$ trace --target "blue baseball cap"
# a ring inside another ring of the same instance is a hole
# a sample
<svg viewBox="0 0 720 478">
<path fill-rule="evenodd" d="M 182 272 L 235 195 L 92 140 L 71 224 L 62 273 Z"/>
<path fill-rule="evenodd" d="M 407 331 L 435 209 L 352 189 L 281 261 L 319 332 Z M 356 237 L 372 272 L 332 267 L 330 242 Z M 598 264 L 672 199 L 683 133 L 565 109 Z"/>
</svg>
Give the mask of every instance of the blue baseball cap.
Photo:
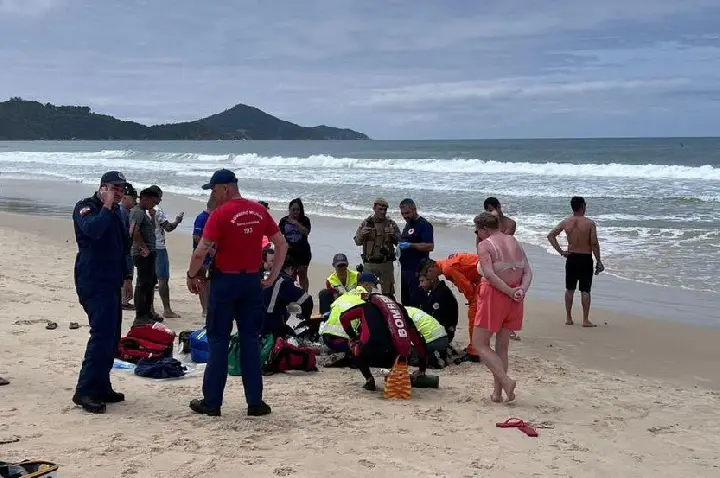
<svg viewBox="0 0 720 478">
<path fill-rule="evenodd" d="M 377 278 L 374 274 L 370 273 L 362 273 L 358 278 L 358 283 L 371 283 L 375 284 L 379 283 Z"/>
<path fill-rule="evenodd" d="M 101 180 L 101 184 L 125 185 L 127 182 L 125 176 L 121 172 L 117 171 L 108 171 L 102 175 Z"/>
<path fill-rule="evenodd" d="M 209 183 L 203 185 L 202 188 L 204 190 L 212 189 L 215 185 L 221 185 L 235 183 L 238 181 L 235 173 L 227 169 L 222 169 L 215 171 L 210 180 Z"/>
</svg>

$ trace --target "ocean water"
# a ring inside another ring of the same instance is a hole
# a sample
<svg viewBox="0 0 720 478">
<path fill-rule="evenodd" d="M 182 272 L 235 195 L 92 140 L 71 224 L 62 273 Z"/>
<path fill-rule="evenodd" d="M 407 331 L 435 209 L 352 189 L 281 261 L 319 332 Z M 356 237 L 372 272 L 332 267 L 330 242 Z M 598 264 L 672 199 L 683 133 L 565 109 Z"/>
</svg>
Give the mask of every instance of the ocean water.
<svg viewBox="0 0 720 478">
<path fill-rule="evenodd" d="M 551 250 L 546 239 L 547 232 L 570 212 L 569 201 L 574 194 L 586 197 L 589 216 L 597 222 L 603 260 L 609 273 L 633 281 L 720 293 L 720 138 L 670 138 L 660 139 L 514 140 L 492 141 L 376 141 L 335 142 L 295 141 L 241 142 L 0 142 L 0 173 L 4 178 L 67 179 L 95 185 L 101 173 L 111 168 L 123 171 L 130 181 L 141 187 L 155 182 L 169 191 L 202 200 L 207 197 L 200 187 L 218 167 L 235 170 L 244 196 L 270 201 L 274 207 L 282 207 L 294 197 L 303 198 L 308 214 L 360 219 L 368 214 L 375 196 L 384 196 L 395 206 L 406 196 L 416 200 L 421 213 L 438 227 L 469 228 L 487 196 L 498 196 L 506 214 L 517 220 L 519 240 Z M 396 206 L 391 213 L 401 223 Z"/>
</svg>

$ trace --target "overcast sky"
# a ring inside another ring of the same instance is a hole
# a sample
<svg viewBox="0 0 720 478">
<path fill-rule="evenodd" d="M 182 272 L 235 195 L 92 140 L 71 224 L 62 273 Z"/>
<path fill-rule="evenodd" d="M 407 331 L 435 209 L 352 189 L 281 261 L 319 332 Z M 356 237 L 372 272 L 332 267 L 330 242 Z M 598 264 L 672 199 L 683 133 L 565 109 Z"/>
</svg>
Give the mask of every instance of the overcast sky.
<svg viewBox="0 0 720 478">
<path fill-rule="evenodd" d="M 61 104 L 84 104 L 100 112 L 149 124 L 194 119 L 220 111 L 240 102 L 256 106 L 274 115 L 304 125 L 326 124 L 356 129 L 378 139 L 720 135 L 720 0 L 546 0 L 540 1 L 444 0 L 0 0 L 0 94 Z"/>
</svg>

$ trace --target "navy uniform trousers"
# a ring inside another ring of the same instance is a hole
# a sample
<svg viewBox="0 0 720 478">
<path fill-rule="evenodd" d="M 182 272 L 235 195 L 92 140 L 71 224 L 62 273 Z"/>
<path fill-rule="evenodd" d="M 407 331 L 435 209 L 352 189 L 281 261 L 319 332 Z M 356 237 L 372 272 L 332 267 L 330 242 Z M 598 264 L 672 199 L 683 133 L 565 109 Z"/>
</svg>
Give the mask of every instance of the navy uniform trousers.
<svg viewBox="0 0 720 478">
<path fill-rule="evenodd" d="M 123 281 L 131 272 L 127 264 L 127 255 L 129 244 L 127 229 L 117 206 L 110 210 L 103 208 L 97 195 L 78 201 L 73 214 L 74 228 L 79 251 L 76 258 L 74 274 L 79 302 L 88 316 L 90 328 L 90 334 L 76 389 L 76 395 L 88 397 L 100 397 L 111 391 L 110 375 L 121 334 L 122 311 L 121 306 L 121 289 Z"/>
<path fill-rule="evenodd" d="M 121 301 L 121 292 L 119 288 L 105 292 L 97 292 L 89 296 L 80 296 L 79 301 L 89 318 L 90 334 L 75 393 L 79 396 L 100 396 L 111 391 L 110 374 L 121 335 L 122 316 Z"/>
<path fill-rule="evenodd" d="M 262 293 L 261 276 L 259 272 L 235 273 L 224 273 L 216 269 L 213 274 L 209 292 L 206 328 L 209 347 L 209 354 L 203 381 L 203 401 L 208 408 L 219 409 L 223 402 L 223 395 L 228 373 L 228 351 L 233 322 L 236 322 L 240 343 L 240 358 L 242 365 L 242 380 L 248 407 L 261 405 L 263 388 L 260 352 L 260 333 L 264 311 Z"/>
</svg>

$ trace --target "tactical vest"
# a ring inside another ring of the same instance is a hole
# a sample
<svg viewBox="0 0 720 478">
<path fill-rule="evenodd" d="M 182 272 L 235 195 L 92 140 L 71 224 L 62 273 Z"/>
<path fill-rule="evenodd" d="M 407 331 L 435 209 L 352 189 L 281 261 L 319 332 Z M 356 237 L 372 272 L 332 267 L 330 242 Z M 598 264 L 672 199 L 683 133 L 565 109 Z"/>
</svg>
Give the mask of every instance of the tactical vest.
<svg viewBox="0 0 720 478">
<path fill-rule="evenodd" d="M 394 245 L 392 241 L 393 229 L 391 220 L 386 218 L 384 221 L 377 221 L 371 216 L 366 219 L 363 224 L 366 225 L 368 220 L 372 219 L 374 224 L 373 230 L 363 243 L 362 258 L 364 262 L 373 263 L 393 262 L 396 258 Z"/>
</svg>

